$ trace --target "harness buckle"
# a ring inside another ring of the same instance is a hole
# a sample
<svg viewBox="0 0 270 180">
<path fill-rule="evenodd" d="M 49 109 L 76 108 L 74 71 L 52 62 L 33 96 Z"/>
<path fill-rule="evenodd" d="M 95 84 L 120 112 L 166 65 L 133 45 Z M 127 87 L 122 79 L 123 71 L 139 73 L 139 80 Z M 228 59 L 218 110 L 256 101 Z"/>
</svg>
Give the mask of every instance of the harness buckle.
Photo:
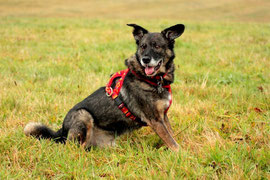
<svg viewBox="0 0 270 180">
<path fill-rule="evenodd" d="M 109 98 L 113 93 L 113 89 L 110 87 L 106 87 L 106 94 Z"/>
</svg>

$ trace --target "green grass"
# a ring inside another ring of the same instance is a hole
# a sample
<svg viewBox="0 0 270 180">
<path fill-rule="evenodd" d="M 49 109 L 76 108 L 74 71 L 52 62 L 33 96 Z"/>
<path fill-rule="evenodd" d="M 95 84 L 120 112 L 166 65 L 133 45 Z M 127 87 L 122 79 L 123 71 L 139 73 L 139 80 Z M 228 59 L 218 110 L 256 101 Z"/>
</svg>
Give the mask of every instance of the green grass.
<svg viewBox="0 0 270 180">
<path fill-rule="evenodd" d="M 270 60 L 270 24 L 265 23 L 216 21 L 201 22 L 185 19 L 181 21 L 169 18 L 145 20 L 141 18 L 134 21 L 135 17 L 129 14 L 129 19 L 86 18 L 78 17 L 66 18 L 57 14 L 52 17 L 26 16 L 20 17 L 16 10 L 13 16 L 2 11 L 0 19 L 0 172 L 0 179 L 84 179 L 104 177 L 108 179 L 177 179 L 182 178 L 197 179 L 270 179 L 270 173 Z M 64 145 L 45 140 L 38 141 L 23 134 L 23 128 L 30 121 L 42 122 L 56 129 L 60 128 L 65 115 L 71 107 L 101 86 L 106 85 L 110 74 L 124 68 L 124 59 L 135 53 L 135 45 L 130 28 L 125 23 L 135 22 L 152 31 L 159 31 L 171 25 L 184 22 L 186 30 L 182 37 L 177 40 L 175 48 L 176 80 L 172 86 L 173 94 L 173 103 L 169 113 L 170 120 L 181 148 L 179 153 L 173 153 L 164 147 L 156 148 L 162 141 L 148 127 L 117 138 L 118 147 L 103 149 L 95 148 L 88 152 L 71 143 Z"/>
</svg>

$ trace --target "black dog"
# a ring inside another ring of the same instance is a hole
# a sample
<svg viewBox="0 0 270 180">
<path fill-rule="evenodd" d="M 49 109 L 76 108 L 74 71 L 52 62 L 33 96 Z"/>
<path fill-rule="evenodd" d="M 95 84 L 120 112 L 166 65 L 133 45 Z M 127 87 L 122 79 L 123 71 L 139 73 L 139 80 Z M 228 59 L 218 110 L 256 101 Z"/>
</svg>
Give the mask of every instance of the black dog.
<svg viewBox="0 0 270 180">
<path fill-rule="evenodd" d="M 127 24 L 134 28 L 133 33 L 137 46 L 137 53 L 125 61 L 128 69 L 114 75 L 106 87 L 102 87 L 72 108 L 65 117 L 62 128 L 56 132 L 39 123 L 31 123 L 27 124 L 24 130 L 25 134 L 34 136 L 38 138 L 47 138 L 52 139 L 58 142 L 65 142 L 66 139 L 73 140 L 77 140 L 86 148 L 93 146 L 109 146 L 115 144 L 114 140 L 116 136 L 128 131 L 138 129 L 145 125 L 150 126 L 165 143 L 169 148 L 178 152 L 179 146 L 173 137 L 173 132 L 166 113 L 171 103 L 171 96 L 170 85 L 174 80 L 174 66 L 173 59 L 176 57 L 173 50 L 174 46 L 174 40 L 184 32 L 185 26 L 180 23 L 164 30 L 160 33 L 151 33 L 142 27 L 135 24 Z"/>
</svg>

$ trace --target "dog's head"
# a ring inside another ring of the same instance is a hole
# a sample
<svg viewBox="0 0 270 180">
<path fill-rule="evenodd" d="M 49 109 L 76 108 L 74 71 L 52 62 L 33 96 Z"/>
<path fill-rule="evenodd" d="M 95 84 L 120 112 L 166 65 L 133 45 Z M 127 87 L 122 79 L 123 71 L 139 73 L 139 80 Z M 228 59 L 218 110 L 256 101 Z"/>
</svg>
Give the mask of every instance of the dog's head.
<svg viewBox="0 0 270 180">
<path fill-rule="evenodd" d="M 172 66 L 174 57 L 175 57 L 173 49 L 174 47 L 174 40 L 180 36 L 181 36 L 184 31 L 185 27 L 183 24 L 178 24 L 171 27 L 167 28 L 159 33 L 152 33 L 140 26 L 135 24 L 126 24 L 129 26 L 134 27 L 133 34 L 136 41 L 137 46 L 136 57 L 137 62 L 140 66 L 136 66 L 136 70 L 140 72 L 144 75 L 149 77 L 158 75 L 166 73 L 168 69 Z"/>
</svg>

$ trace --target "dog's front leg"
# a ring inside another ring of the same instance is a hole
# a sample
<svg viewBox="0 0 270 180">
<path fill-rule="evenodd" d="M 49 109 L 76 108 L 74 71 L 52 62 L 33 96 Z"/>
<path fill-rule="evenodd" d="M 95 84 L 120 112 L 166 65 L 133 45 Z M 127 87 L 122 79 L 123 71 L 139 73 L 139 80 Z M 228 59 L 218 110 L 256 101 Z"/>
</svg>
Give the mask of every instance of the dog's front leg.
<svg viewBox="0 0 270 180">
<path fill-rule="evenodd" d="M 173 137 L 174 135 L 173 131 L 171 126 L 167 115 L 165 113 L 164 120 L 165 124 L 171 136 Z"/>
<path fill-rule="evenodd" d="M 179 151 L 179 146 L 178 144 L 172 136 L 167 127 L 164 121 L 163 120 L 159 121 L 154 120 L 150 122 L 149 125 L 156 133 L 165 143 L 167 146 L 168 147 L 174 151 L 177 152 Z"/>
</svg>

